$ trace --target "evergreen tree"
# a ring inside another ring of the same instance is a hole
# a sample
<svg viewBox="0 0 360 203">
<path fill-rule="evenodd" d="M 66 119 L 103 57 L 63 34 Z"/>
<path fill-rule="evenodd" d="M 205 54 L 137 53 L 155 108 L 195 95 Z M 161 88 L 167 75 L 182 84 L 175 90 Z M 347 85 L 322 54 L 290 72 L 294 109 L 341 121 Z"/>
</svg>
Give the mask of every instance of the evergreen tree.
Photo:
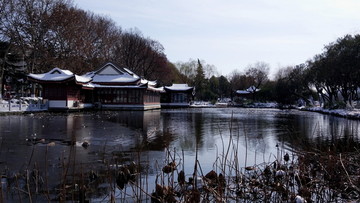
<svg viewBox="0 0 360 203">
<path fill-rule="evenodd" d="M 219 88 L 219 90 L 218 91 L 220 95 L 218 95 L 222 98 L 226 97 L 230 97 L 231 86 L 230 83 L 227 78 L 222 75 L 218 78 Z"/>
<path fill-rule="evenodd" d="M 206 83 L 204 71 L 199 59 L 198 60 L 198 61 L 195 78 L 194 79 L 194 84 L 196 92 L 195 96 L 197 100 L 201 100 L 204 99 L 205 85 Z"/>
<path fill-rule="evenodd" d="M 219 81 L 217 77 L 213 76 L 207 81 L 206 85 L 207 84 L 205 89 L 205 95 L 204 95 L 206 100 L 211 101 L 215 103 L 217 99 L 218 97 L 219 99 Z"/>
</svg>

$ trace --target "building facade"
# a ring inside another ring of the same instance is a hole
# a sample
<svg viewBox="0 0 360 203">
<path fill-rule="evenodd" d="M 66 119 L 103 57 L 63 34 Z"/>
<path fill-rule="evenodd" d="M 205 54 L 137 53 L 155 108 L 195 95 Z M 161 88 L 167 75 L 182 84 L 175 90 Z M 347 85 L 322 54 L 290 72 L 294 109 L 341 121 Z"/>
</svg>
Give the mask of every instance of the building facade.
<svg viewBox="0 0 360 203">
<path fill-rule="evenodd" d="M 70 71 L 57 68 L 55 68 L 44 74 L 29 74 L 28 78 L 30 81 L 38 83 L 42 85 L 43 89 L 42 95 L 44 103 L 48 104 L 48 108 L 53 110 L 74 109 L 90 108 L 92 105 L 90 101 L 85 100 L 86 91 L 91 91 L 91 88 L 87 88 L 85 85 L 89 83 L 92 79 L 79 76 L 74 74 Z"/>
<path fill-rule="evenodd" d="M 161 88 L 156 88 L 156 82 L 146 80 L 141 78 L 126 68 L 120 68 L 111 63 L 108 63 L 96 71 L 85 74 L 84 76 L 92 79 L 90 86 L 94 89 L 94 104 L 96 108 L 113 109 L 126 109 L 143 110 L 156 109 L 160 108 L 160 96 Z"/>
<path fill-rule="evenodd" d="M 126 68 L 120 68 L 112 63 L 108 63 L 96 71 L 90 72 L 82 76 L 75 75 L 71 71 L 55 68 L 48 72 L 43 74 L 28 74 L 28 80 L 41 84 L 43 88 L 43 95 L 44 102 L 47 102 L 50 110 L 59 109 L 74 109 L 93 108 L 110 109 L 143 110 L 156 109 L 160 108 L 160 93 L 164 90 L 161 88 L 156 88 L 156 82 L 146 80 L 141 78 Z"/>
<path fill-rule="evenodd" d="M 165 108 L 182 107 L 189 107 L 191 103 L 193 100 L 194 91 L 194 87 L 190 87 L 186 84 L 174 84 L 171 86 L 165 86 L 162 95 L 161 107 Z"/>
</svg>

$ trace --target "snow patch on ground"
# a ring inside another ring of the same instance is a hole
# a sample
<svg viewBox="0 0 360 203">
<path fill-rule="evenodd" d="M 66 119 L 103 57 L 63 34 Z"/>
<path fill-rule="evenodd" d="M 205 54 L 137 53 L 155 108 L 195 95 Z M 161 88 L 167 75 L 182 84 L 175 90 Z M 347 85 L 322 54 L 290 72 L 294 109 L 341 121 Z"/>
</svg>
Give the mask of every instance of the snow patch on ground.
<svg viewBox="0 0 360 203">
<path fill-rule="evenodd" d="M 320 107 L 313 107 L 309 108 L 303 108 L 299 110 L 304 110 L 316 112 L 328 114 L 332 115 L 339 116 L 347 118 L 360 119 L 360 109 L 324 109 Z"/>
</svg>

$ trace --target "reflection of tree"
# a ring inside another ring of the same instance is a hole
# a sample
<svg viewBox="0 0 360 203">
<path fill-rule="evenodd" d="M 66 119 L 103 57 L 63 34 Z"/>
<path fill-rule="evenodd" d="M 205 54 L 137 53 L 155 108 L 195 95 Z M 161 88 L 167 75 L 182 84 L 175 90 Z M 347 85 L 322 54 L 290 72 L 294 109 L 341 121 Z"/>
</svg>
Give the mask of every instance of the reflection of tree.
<svg viewBox="0 0 360 203">
<path fill-rule="evenodd" d="M 172 132 L 168 129 L 166 124 L 168 119 L 161 119 L 160 115 L 160 111 L 153 110 L 155 111 L 123 111 L 120 113 L 112 113 L 106 116 L 108 121 L 117 123 L 125 127 L 136 131 L 138 136 L 137 136 L 140 140 L 137 144 L 136 148 L 143 150 L 162 150 L 170 145 L 174 138 Z"/>
<path fill-rule="evenodd" d="M 161 130 L 154 132 L 154 133 L 151 137 L 147 137 L 147 139 L 142 141 L 141 146 L 142 148 L 148 150 L 152 150 L 161 151 L 165 149 L 165 148 L 169 148 L 170 144 L 174 141 L 174 135 L 169 131 L 162 131 Z"/>
<path fill-rule="evenodd" d="M 263 134 L 261 132 L 259 133 L 256 134 L 258 135 L 252 136 L 247 137 L 248 142 L 249 146 L 248 145 L 249 149 L 253 149 L 256 153 L 265 153 L 267 146 L 265 142 Z"/>
<path fill-rule="evenodd" d="M 308 137 L 309 129 L 312 129 L 313 125 L 312 126 L 313 120 L 301 116 L 300 117 L 295 115 L 289 114 L 282 114 L 277 116 L 277 119 L 275 119 L 275 128 L 278 129 L 277 138 L 280 142 L 287 143 L 291 146 L 291 148 L 297 149 L 301 146 L 306 146 L 310 142 L 310 138 Z"/>
<path fill-rule="evenodd" d="M 190 112 L 192 113 L 176 110 L 166 110 L 161 113 L 161 117 L 163 126 L 163 132 L 170 131 L 173 136 L 177 138 L 178 143 L 176 145 L 181 149 L 188 151 L 192 151 L 196 149 L 196 143 L 198 148 L 201 148 L 203 144 L 203 122 L 202 113 Z"/>
<path fill-rule="evenodd" d="M 312 150 L 316 148 L 321 149 L 332 146 L 335 143 L 343 142 L 341 140 L 356 136 L 358 132 L 359 124 L 357 121 L 355 121 L 337 117 L 317 114 L 315 116 L 310 113 L 306 115 L 293 115 L 295 114 L 287 115 L 283 114 L 279 115 L 275 121 L 276 129 L 279 129 L 278 140 L 288 143 L 290 147 L 296 150 Z M 357 138 L 353 140 L 359 140 Z"/>
<path fill-rule="evenodd" d="M 142 130 L 144 127 L 144 116 L 145 112 L 143 111 L 122 111 L 121 113 L 115 112 L 109 114 L 107 119 L 108 121 L 117 123 L 125 127 L 128 127 L 134 129 L 138 129 Z"/>
<path fill-rule="evenodd" d="M 194 119 L 193 121 L 194 125 L 195 141 L 196 147 L 199 148 L 203 145 L 203 139 L 202 141 L 203 131 L 203 124 L 202 113 L 195 113 L 194 115 Z"/>
</svg>

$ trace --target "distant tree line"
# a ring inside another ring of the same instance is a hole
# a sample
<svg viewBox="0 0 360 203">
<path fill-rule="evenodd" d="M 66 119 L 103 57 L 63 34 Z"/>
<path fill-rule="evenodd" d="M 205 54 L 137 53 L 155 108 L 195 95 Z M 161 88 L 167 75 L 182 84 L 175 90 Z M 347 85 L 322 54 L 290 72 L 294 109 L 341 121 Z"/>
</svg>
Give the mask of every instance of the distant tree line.
<svg viewBox="0 0 360 203">
<path fill-rule="evenodd" d="M 235 70 L 226 77 L 222 76 L 216 77 L 216 67 L 206 68 L 208 65 L 203 61 L 190 60 L 189 62 L 176 64 L 179 70 L 189 83 L 195 86 L 197 90 L 197 99 L 206 100 L 212 100 L 217 98 L 226 97 L 234 99 L 236 90 L 245 90 L 251 87 L 262 90 L 258 92 L 252 92 L 254 96 L 251 100 L 264 102 L 269 101 L 275 101 L 281 104 L 295 104 L 302 101 L 311 106 L 314 101 L 320 101 L 325 108 L 338 108 L 351 107 L 354 101 L 359 101 L 360 75 L 360 35 L 356 35 L 346 35 L 341 37 L 325 46 L 323 53 L 317 54 L 311 59 L 299 65 L 283 67 L 275 74 L 275 78 L 270 81 L 269 76 L 270 66 L 264 62 L 257 62 L 246 67 L 244 72 Z"/>
<path fill-rule="evenodd" d="M 236 70 L 227 76 L 221 75 L 218 73 L 215 66 L 207 64 L 204 60 L 198 60 L 191 59 L 187 62 L 177 62 L 175 65 L 181 74 L 180 82 L 186 83 L 195 87 L 196 91 L 195 100 L 212 101 L 214 102 L 219 99 L 229 98 L 230 99 L 234 98 L 236 90 L 245 90 L 252 86 L 256 89 L 260 88 L 260 87 L 265 89 L 261 93 L 257 93 L 256 100 L 265 100 L 270 97 L 264 96 L 268 93 L 267 87 L 270 83 L 268 78 L 270 66 L 264 62 L 257 62 L 248 66 L 243 73 Z"/>
<path fill-rule="evenodd" d="M 353 101 L 359 100 L 358 96 L 358 92 L 360 85 L 360 35 L 346 35 L 329 44 L 324 47 L 324 51 L 303 64 L 290 68 L 285 68 L 279 71 L 277 78 L 277 86 L 276 90 L 279 95 L 278 101 L 284 103 L 291 103 L 300 98 L 306 101 L 310 98 L 318 99 L 323 102 L 325 107 L 330 108 L 345 107 L 346 105 L 351 106 Z M 286 95 L 288 97 L 282 97 Z"/>
</svg>

